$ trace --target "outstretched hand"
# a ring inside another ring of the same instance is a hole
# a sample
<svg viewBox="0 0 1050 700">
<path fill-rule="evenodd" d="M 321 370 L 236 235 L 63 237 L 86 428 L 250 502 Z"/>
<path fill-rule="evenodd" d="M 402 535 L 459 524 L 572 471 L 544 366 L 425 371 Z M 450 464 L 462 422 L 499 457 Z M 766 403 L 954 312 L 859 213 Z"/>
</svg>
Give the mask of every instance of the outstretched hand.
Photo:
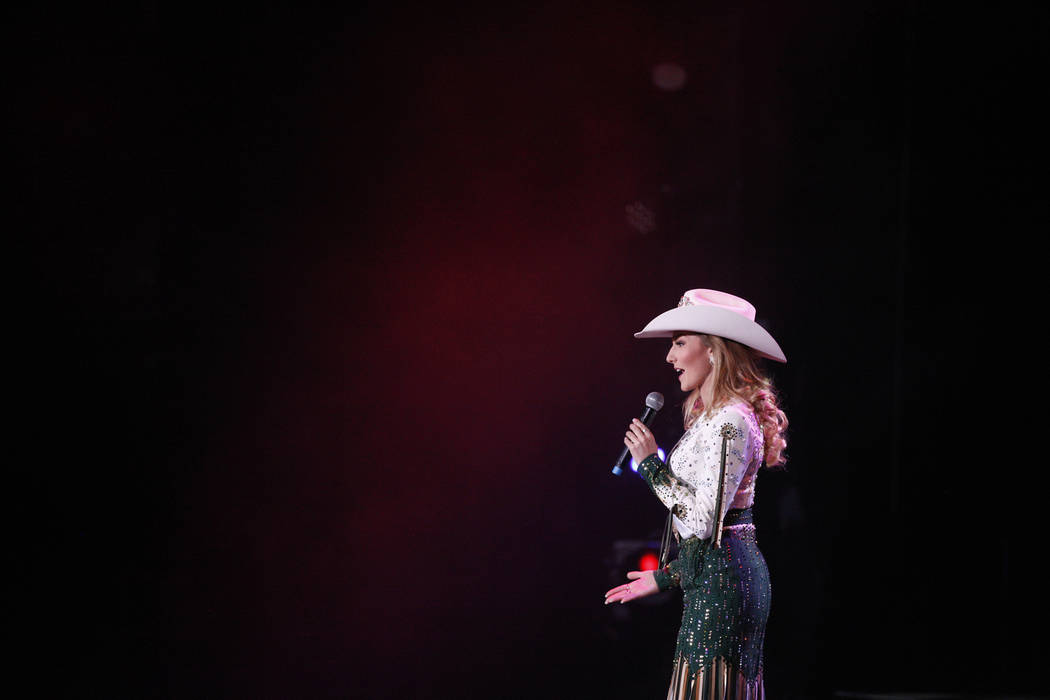
<svg viewBox="0 0 1050 700">
<path fill-rule="evenodd" d="M 654 594 L 659 591 L 652 571 L 634 571 L 626 573 L 630 582 L 614 588 L 605 593 L 605 604 L 616 602 L 624 603 Z"/>
</svg>

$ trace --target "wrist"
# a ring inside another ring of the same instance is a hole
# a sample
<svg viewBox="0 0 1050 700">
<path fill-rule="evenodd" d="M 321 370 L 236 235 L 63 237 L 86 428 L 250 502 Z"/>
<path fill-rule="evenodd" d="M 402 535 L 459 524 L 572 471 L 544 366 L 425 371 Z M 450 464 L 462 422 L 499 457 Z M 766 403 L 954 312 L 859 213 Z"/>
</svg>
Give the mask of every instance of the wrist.
<svg viewBox="0 0 1050 700">
<path fill-rule="evenodd" d="M 663 592 L 679 584 L 678 577 L 672 570 L 670 564 L 667 565 L 654 571 L 653 572 L 654 581 L 659 591 Z"/>
<path fill-rule="evenodd" d="M 665 466 L 664 462 L 659 458 L 658 454 L 654 452 L 641 461 L 638 465 L 638 473 L 651 482 Z"/>
</svg>

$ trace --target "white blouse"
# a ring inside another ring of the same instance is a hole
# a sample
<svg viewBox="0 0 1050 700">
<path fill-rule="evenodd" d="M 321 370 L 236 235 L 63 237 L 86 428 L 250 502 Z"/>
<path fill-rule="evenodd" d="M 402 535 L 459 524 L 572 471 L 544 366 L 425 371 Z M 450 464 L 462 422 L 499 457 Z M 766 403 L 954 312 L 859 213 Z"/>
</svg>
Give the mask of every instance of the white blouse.
<svg viewBox="0 0 1050 700">
<path fill-rule="evenodd" d="M 725 405 L 709 417 L 699 417 L 685 432 L 670 454 L 668 461 L 670 472 L 653 486 L 656 496 L 672 511 L 675 528 L 682 538 L 696 536 L 702 539 L 711 536 L 717 499 L 722 442 L 721 429 L 727 423 L 735 429 L 727 444 L 726 457 L 725 497 L 720 518 L 731 508 L 745 508 L 753 505 L 756 474 L 763 461 L 764 437 L 751 407 L 742 401 Z"/>
</svg>

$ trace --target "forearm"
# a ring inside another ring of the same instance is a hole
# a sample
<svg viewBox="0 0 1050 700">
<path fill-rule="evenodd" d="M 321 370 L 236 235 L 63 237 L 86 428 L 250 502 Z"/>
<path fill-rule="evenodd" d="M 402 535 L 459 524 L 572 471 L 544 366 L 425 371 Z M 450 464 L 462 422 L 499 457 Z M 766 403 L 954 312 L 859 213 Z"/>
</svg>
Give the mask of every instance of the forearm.
<svg viewBox="0 0 1050 700">
<path fill-rule="evenodd" d="M 638 472 L 659 500 L 679 518 L 688 521 L 695 508 L 696 497 L 693 491 L 688 485 L 673 474 L 667 464 L 661 460 L 657 455 L 653 453 L 639 464 Z"/>
</svg>

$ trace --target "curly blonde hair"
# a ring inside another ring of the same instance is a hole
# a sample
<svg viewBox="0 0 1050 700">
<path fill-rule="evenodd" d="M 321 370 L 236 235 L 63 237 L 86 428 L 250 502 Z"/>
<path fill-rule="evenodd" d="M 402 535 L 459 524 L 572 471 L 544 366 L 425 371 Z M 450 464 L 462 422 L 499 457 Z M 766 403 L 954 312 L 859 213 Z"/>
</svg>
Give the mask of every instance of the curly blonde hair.
<svg viewBox="0 0 1050 700">
<path fill-rule="evenodd" d="M 777 397 L 771 380 L 760 368 L 758 363 L 759 357 L 749 348 L 735 341 L 708 334 L 697 334 L 705 346 L 712 351 L 714 377 L 712 405 L 707 407 L 702 405 L 699 385 L 689 396 L 683 404 L 683 419 L 687 427 L 701 415 L 711 416 L 715 409 L 735 400 L 743 401 L 751 406 L 764 436 L 764 465 L 770 467 L 786 464 L 786 434 L 788 423 L 786 415 L 779 407 Z"/>
</svg>

